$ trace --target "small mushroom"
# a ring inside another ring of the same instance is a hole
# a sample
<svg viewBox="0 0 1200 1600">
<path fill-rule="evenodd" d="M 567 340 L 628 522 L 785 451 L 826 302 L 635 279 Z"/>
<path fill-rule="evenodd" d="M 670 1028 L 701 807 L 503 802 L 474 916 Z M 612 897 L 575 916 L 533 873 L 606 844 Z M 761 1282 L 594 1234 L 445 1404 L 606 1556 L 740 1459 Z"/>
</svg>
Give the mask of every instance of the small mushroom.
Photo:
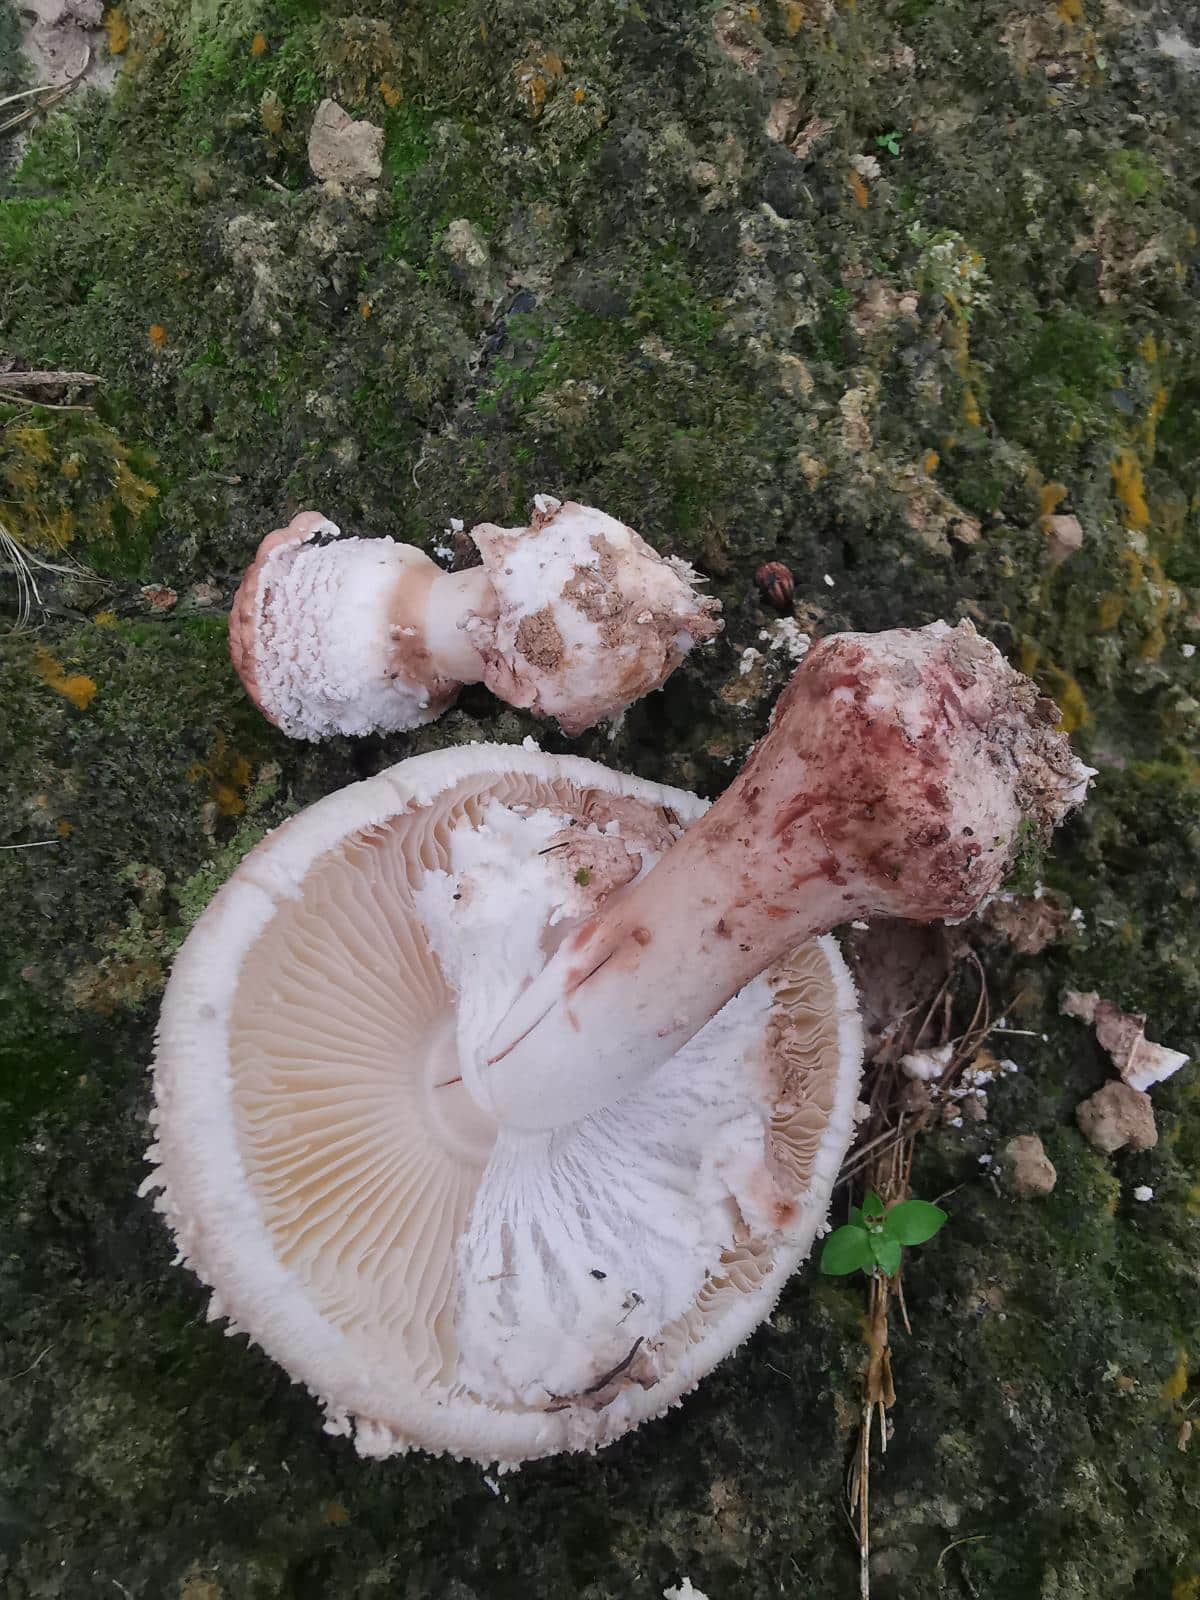
<svg viewBox="0 0 1200 1600">
<path fill-rule="evenodd" d="M 209 1318 L 227 1317 L 323 1401 L 331 1432 L 349 1432 L 367 1456 L 419 1448 L 510 1464 L 563 1450 L 593 1449 L 666 1410 L 761 1322 L 823 1225 L 839 1163 L 851 1136 L 862 1043 L 851 981 L 831 939 L 791 952 L 741 994 L 639 1093 L 573 1125 L 535 1134 L 499 1129 L 462 1079 L 461 1049 L 479 1047 L 561 940 L 650 868 L 705 808 L 693 795 L 623 776 L 591 763 L 517 747 L 471 746 L 415 758 L 310 806 L 251 852 L 196 925 L 176 961 L 158 1028 L 151 1179 L 184 1261 L 213 1289 Z"/>
<path fill-rule="evenodd" d="M 265 538 L 236 595 L 230 622 L 230 650 L 235 668 L 259 709 L 289 735 L 304 738 L 408 729 L 434 719 L 451 704 L 463 684 L 482 681 L 503 700 L 555 719 L 573 736 L 660 686 L 693 646 L 720 631 L 719 603 L 695 593 L 696 573 L 681 559 L 660 557 L 637 533 L 600 511 L 538 495 L 529 527 L 506 529 L 483 523 L 471 532 L 484 564 L 447 574 L 419 550 L 387 539 L 340 538 L 338 526 L 310 511 Z"/>
<path fill-rule="evenodd" d="M 731 787 L 652 871 L 567 939 L 519 999 L 481 1057 L 462 1064 L 477 1098 L 506 1126 L 544 1128 L 584 1114 L 635 1088 L 764 966 L 836 925 L 877 915 L 928 921 L 969 916 L 1004 876 L 1023 823 L 1047 832 L 1083 799 L 1089 775 L 1054 728 L 1058 710 L 965 622 L 871 635 L 837 634 L 812 647 L 777 703 L 770 726 Z"/>
</svg>

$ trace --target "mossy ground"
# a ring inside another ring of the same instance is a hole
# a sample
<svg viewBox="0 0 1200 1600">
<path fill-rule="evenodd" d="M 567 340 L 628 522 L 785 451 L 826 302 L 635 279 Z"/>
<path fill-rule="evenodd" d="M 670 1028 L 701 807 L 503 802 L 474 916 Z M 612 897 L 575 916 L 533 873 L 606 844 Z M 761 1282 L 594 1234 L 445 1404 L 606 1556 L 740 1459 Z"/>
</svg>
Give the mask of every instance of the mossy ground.
<svg viewBox="0 0 1200 1600">
<path fill-rule="evenodd" d="M 898 1340 L 896 1434 L 876 1476 L 877 1596 L 1184 1600 L 1200 1592 L 1200 1442 L 1179 1450 L 1200 1359 L 1200 1115 L 1193 1067 L 1155 1094 L 1162 1139 L 1145 1155 L 1105 1162 L 1075 1132 L 1072 1109 L 1106 1071 L 1085 1029 L 1056 1015 L 1062 988 L 1092 988 L 1151 1015 L 1153 1036 L 1195 1051 L 1200 979 L 1196 666 L 1200 425 L 1197 74 L 1157 48 L 1190 8 L 1087 0 L 766 0 L 713 17 L 711 6 L 421 0 L 359 12 L 295 0 L 132 0 L 108 20 L 124 65 L 112 98 L 77 97 L 43 127 L 0 196 L 0 348 L 28 364 L 97 373 L 94 414 L 0 407 L 0 514 L 37 554 L 84 571 L 43 575 L 41 628 L 5 639 L 0 667 L 0 844 L 0 849 L 4 1244 L 0 1266 L 0 1577 L 14 1598 L 390 1596 L 626 1600 L 689 1575 L 716 1600 L 850 1595 L 857 1579 L 841 1497 L 862 1353 L 856 1288 L 802 1277 L 774 1321 L 675 1414 L 593 1460 L 549 1462 L 489 1488 L 476 1468 L 420 1459 L 368 1465 L 319 1433 L 314 1407 L 267 1361 L 201 1320 L 202 1297 L 139 1199 L 153 1018 L 171 953 L 211 889 L 263 829 L 324 792 L 417 750 L 475 737 L 567 743 L 477 694 L 415 737 L 291 745 L 251 711 L 226 663 L 224 608 L 259 536 L 305 503 L 350 528 L 435 543 L 449 519 L 520 521 L 535 490 L 603 505 L 711 574 L 728 632 L 623 724 L 571 748 L 712 794 L 759 730 L 782 673 L 752 576 L 767 557 L 793 567 L 801 615 L 823 631 L 970 617 L 1057 696 L 1099 780 L 1043 870 L 1084 914 L 1082 930 L 1038 959 L 990 959 L 989 982 L 1024 1032 L 984 1129 L 934 1136 L 922 1153 L 920 1192 L 948 1193 L 952 1224 L 905 1273 L 914 1336 Z M 315 186 L 304 161 L 308 121 L 326 93 L 386 127 L 385 175 L 372 197 Z M 1039 1130 L 1061 1176 L 1046 1204 L 1003 1197 L 977 1161 L 1009 1133 Z M 749 645 L 767 651 L 763 697 L 721 696 Z M 1056 568 L 1045 530 L 1056 512 L 1080 517 L 1084 549 Z M 781 100 L 814 138 L 772 143 L 763 123 Z M 2 0 L 0 78 L 12 72 L 12 7 Z M 153 613 L 140 590 L 153 582 L 177 591 L 174 609 Z"/>
</svg>

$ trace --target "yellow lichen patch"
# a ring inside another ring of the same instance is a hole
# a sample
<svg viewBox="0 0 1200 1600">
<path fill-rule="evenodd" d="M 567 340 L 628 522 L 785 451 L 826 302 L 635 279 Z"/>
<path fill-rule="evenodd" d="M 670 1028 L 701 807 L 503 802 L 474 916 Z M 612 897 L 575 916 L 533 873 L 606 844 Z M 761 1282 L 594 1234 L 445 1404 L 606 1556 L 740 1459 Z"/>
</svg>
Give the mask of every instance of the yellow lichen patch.
<svg viewBox="0 0 1200 1600">
<path fill-rule="evenodd" d="M 284 109 L 283 102 L 277 94 L 268 90 L 263 93 L 260 103 L 260 120 L 265 131 L 275 139 L 281 134 L 284 124 Z"/>
<path fill-rule="evenodd" d="M 1171 1589 L 1170 1600 L 1200 1600 L 1200 1574 L 1190 1577 L 1177 1579 Z"/>
<path fill-rule="evenodd" d="M 34 542 L 46 548 L 58 550 L 64 548 L 73 540 L 77 527 L 77 520 L 74 513 L 66 506 L 43 514 L 38 520 L 38 536 Z"/>
<path fill-rule="evenodd" d="M 326 1502 L 322 1510 L 321 1519 L 324 1524 L 331 1527 L 339 1527 L 344 1526 L 350 1521 L 348 1509 L 341 1501 L 335 1501 Z"/>
<path fill-rule="evenodd" d="M 185 775 L 190 782 L 206 782 L 209 799 L 221 817 L 233 817 L 242 814 L 246 807 L 246 794 L 250 786 L 252 771 L 250 760 L 228 748 L 224 735 L 219 734 L 206 761 L 193 763 Z"/>
<path fill-rule="evenodd" d="M 38 463 L 47 464 L 53 460 L 53 451 L 49 436 L 44 428 L 28 425 L 15 427 L 11 432 L 12 442 L 17 451 Z"/>
<path fill-rule="evenodd" d="M 1158 351 L 1157 342 L 1153 333 L 1147 333 L 1138 346 L 1138 353 L 1147 364 L 1152 365 L 1156 364 L 1158 359 Z"/>
<path fill-rule="evenodd" d="M 1123 447 L 1109 464 L 1116 497 L 1124 509 L 1127 526 L 1136 531 L 1144 530 L 1149 524 L 1150 518 L 1149 508 L 1146 501 L 1141 463 L 1131 447 Z"/>
<path fill-rule="evenodd" d="M 1177 1364 L 1171 1375 L 1163 1385 L 1161 1392 L 1164 1399 L 1172 1403 L 1180 1400 L 1188 1388 L 1188 1354 L 1186 1350 L 1181 1349 L 1178 1354 Z"/>
<path fill-rule="evenodd" d="M 1019 671 L 1026 676 L 1035 678 L 1053 698 L 1060 710 L 1059 731 L 1072 733 L 1090 721 L 1090 714 L 1083 693 L 1074 677 L 1062 669 L 1051 665 L 1040 667 L 1042 652 L 1037 642 L 1025 636 L 1017 646 L 1015 663 Z"/>
<path fill-rule="evenodd" d="M 1138 654 L 1141 659 L 1154 661 L 1159 659 L 1166 644 L 1166 637 L 1164 629 L 1160 626 L 1154 626 L 1144 638 L 1138 648 Z"/>
<path fill-rule="evenodd" d="M 156 323 L 150 326 L 147 332 L 147 338 L 152 348 L 156 351 L 161 351 L 167 345 L 168 339 L 167 331 L 163 325 Z"/>
<path fill-rule="evenodd" d="M 789 38 L 794 37 L 799 31 L 805 20 L 805 6 L 798 0 L 787 0 L 783 8 L 785 32 Z"/>
<path fill-rule="evenodd" d="M 1043 483 L 1039 491 L 1039 522 L 1043 532 L 1050 532 L 1050 520 L 1060 504 L 1065 500 L 1068 491 L 1064 485 L 1052 481 Z"/>
<path fill-rule="evenodd" d="M 972 382 L 972 370 L 969 335 L 969 316 L 966 308 L 953 291 L 946 291 L 944 297 L 952 313 L 948 339 L 955 367 L 963 382 L 962 417 L 964 425 L 972 430 L 982 427 L 981 409 Z M 971 252 L 971 260 L 982 264 L 976 252 Z M 966 270 L 967 262 L 959 269 Z"/>
<path fill-rule="evenodd" d="M 1036 670 L 1042 651 L 1035 641 L 1026 637 L 1021 639 L 1017 649 L 1016 664 L 1019 671 L 1026 677 L 1032 677 Z"/>
<path fill-rule="evenodd" d="M 68 674 L 62 665 L 47 647 L 39 647 L 34 653 L 32 666 L 35 676 L 50 688 L 65 698 L 79 711 L 86 710 L 97 692 L 97 686 L 94 680 L 84 674 Z"/>
<path fill-rule="evenodd" d="M 1053 675 L 1053 696 L 1060 710 L 1058 730 L 1068 734 L 1073 733 L 1090 721 L 1090 714 L 1083 693 L 1074 676 L 1057 670 Z"/>
<path fill-rule="evenodd" d="M 1115 627 L 1123 614 L 1125 603 L 1124 599 L 1120 594 L 1110 593 L 1101 598 L 1097 612 L 1097 630 L 1101 632 L 1109 631 Z"/>
<path fill-rule="evenodd" d="M 125 460 L 118 460 L 113 479 L 113 490 L 118 502 L 127 512 L 136 517 L 141 515 L 158 495 L 158 489 L 152 484 L 133 473 Z"/>
<path fill-rule="evenodd" d="M 1147 460 L 1152 460 L 1156 449 L 1157 426 L 1169 402 L 1169 389 L 1161 384 L 1156 390 L 1143 423 L 1141 433 L 1141 441 Z"/>
<path fill-rule="evenodd" d="M 73 830 L 73 826 L 68 820 L 62 819 L 57 822 L 56 827 L 56 832 L 59 838 L 65 839 L 70 836 Z"/>
<path fill-rule="evenodd" d="M 929 477 L 935 474 L 940 464 L 940 455 L 935 449 L 929 449 L 923 455 L 921 464 L 923 472 Z"/>
<path fill-rule="evenodd" d="M 384 75 L 378 82 L 378 91 L 388 109 L 394 110 L 403 102 L 404 96 L 402 88 L 394 84 L 388 75 Z"/>
<path fill-rule="evenodd" d="M 1083 13 L 1082 0 L 1057 0 L 1056 10 L 1060 19 L 1069 24 L 1077 24 L 1083 20 Z"/>
<path fill-rule="evenodd" d="M 1131 547 L 1127 547 L 1119 553 L 1119 561 L 1125 572 L 1125 587 L 1128 593 L 1136 593 L 1141 587 L 1144 581 L 1144 566 L 1140 553 Z"/>
<path fill-rule="evenodd" d="M 848 175 L 848 184 L 857 205 L 862 209 L 867 209 L 869 201 L 869 191 L 866 182 L 857 171 L 853 170 Z"/>
<path fill-rule="evenodd" d="M 1186 1207 L 1191 1214 L 1200 1214 L 1200 1185 L 1194 1185 L 1188 1193 L 1186 1200 Z"/>
<path fill-rule="evenodd" d="M 27 550 L 63 550 L 78 533 L 86 539 L 112 539 L 115 535 L 114 517 L 124 510 L 137 518 L 158 494 L 153 485 L 134 472 L 126 446 L 97 420 L 65 414 L 44 427 L 0 426 L 0 498 L 6 530 Z"/>
<path fill-rule="evenodd" d="M 38 484 L 38 473 L 35 466 L 27 460 L 23 461 L 18 457 L 5 463 L 3 475 L 6 484 L 20 495 L 32 494 Z"/>
<path fill-rule="evenodd" d="M 371 300 L 364 300 L 359 305 L 360 316 L 365 320 L 370 319 L 373 314 L 373 306 Z"/>
<path fill-rule="evenodd" d="M 582 104 L 586 97 L 586 91 L 581 87 L 577 87 L 573 93 L 573 99 L 576 104 Z"/>
<path fill-rule="evenodd" d="M 117 625 L 118 619 L 115 611 L 105 610 L 97 613 L 92 620 L 94 625 L 101 628 L 111 628 Z"/>
<path fill-rule="evenodd" d="M 130 27 L 120 8 L 114 6 L 107 14 L 104 20 L 108 52 L 114 56 L 121 55 L 127 50 L 130 40 Z"/>
<path fill-rule="evenodd" d="M 253 57 L 259 58 L 266 54 L 268 50 L 268 42 L 265 36 L 260 32 L 256 32 L 253 37 L 250 48 L 250 52 Z"/>
</svg>

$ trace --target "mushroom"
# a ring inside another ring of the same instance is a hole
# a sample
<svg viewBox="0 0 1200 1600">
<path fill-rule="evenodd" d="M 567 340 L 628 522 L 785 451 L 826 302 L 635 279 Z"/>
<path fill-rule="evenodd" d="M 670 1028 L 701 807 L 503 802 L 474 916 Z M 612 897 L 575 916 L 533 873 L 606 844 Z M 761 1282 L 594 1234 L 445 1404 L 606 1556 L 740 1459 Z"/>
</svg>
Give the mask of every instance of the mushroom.
<svg viewBox="0 0 1200 1600">
<path fill-rule="evenodd" d="M 1083 799 L 1090 774 L 1055 727 L 1058 710 L 965 621 L 953 629 L 940 622 L 919 630 L 833 635 L 811 649 L 777 703 L 768 730 L 728 791 L 657 867 L 563 942 L 484 1048 L 463 1061 L 476 1100 L 507 1126 L 544 1129 L 587 1113 L 632 1090 L 690 1039 L 716 1009 L 773 960 L 838 925 L 880 914 L 922 922 L 968 917 L 1003 878 L 1023 825 L 1046 833 Z"/>
<path fill-rule="evenodd" d="M 286 823 L 249 854 L 194 927 L 178 956 L 161 1012 L 154 1077 L 153 1189 L 186 1264 L 214 1289 L 207 1314 L 248 1335 L 323 1401 L 329 1432 L 350 1432 L 366 1456 L 419 1448 L 508 1465 L 564 1450 L 594 1449 L 666 1410 L 756 1327 L 822 1228 L 837 1172 L 851 1135 L 862 1044 L 852 984 L 831 938 L 794 950 L 746 988 L 637 1094 L 573 1125 L 538 1134 L 498 1129 L 461 1079 L 461 1041 L 486 1039 L 564 936 L 649 870 L 705 808 L 693 795 L 532 748 L 479 745 L 419 756 L 325 798 Z"/>
<path fill-rule="evenodd" d="M 230 656 L 249 694 L 266 716 L 294 738 L 410 729 L 441 715 L 464 684 L 482 681 L 503 700 L 557 720 L 573 736 L 659 687 L 694 645 L 719 632 L 719 603 L 695 593 L 696 573 L 680 558 L 661 558 L 637 533 L 598 510 L 539 495 L 529 527 L 506 529 L 483 523 L 472 532 L 483 566 L 447 574 L 418 549 L 386 539 L 341 538 L 336 524 L 308 511 L 264 539 L 236 594 L 230 620 Z"/>
<path fill-rule="evenodd" d="M 737 782 L 707 813 L 693 796 L 532 750 L 477 746 L 414 759 L 312 806 L 251 853 L 184 943 L 164 1001 L 155 1071 L 155 1187 L 184 1259 L 216 1290 L 211 1315 L 227 1315 L 324 1400 L 330 1424 L 372 1455 L 418 1446 L 503 1463 L 606 1443 L 674 1402 L 759 1323 L 819 1232 L 852 1127 L 862 1041 L 851 982 L 826 929 L 873 912 L 924 920 L 967 915 L 1000 878 L 1023 820 L 1047 830 L 1083 797 L 1088 775 L 1052 726 L 1056 712 L 968 626 L 830 638 L 809 652 Z"/>
</svg>

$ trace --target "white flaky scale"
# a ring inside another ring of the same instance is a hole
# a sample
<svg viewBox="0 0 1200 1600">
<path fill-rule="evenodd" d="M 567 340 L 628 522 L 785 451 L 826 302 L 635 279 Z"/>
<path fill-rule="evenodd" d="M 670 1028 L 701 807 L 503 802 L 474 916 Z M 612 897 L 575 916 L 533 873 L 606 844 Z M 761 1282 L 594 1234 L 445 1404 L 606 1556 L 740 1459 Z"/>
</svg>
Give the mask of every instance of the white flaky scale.
<svg viewBox="0 0 1200 1600">
<path fill-rule="evenodd" d="M 230 621 L 230 656 L 250 696 L 267 717 L 295 738 L 411 729 L 440 715 L 467 683 L 482 682 L 503 700 L 557 720 L 573 736 L 658 688 L 694 646 L 720 631 L 719 602 L 696 593 L 697 575 L 684 560 L 660 557 L 636 532 L 601 511 L 539 494 L 529 526 L 509 529 L 483 523 L 470 531 L 483 565 L 455 573 L 445 572 L 418 549 L 386 539 L 341 538 L 337 524 L 308 511 L 264 539 L 235 596 Z"/>
<path fill-rule="evenodd" d="M 194 928 L 176 962 L 159 1024 L 151 1179 L 186 1264 L 214 1289 L 210 1315 L 227 1317 L 321 1399 L 332 1431 L 352 1431 L 360 1453 L 384 1456 L 414 1447 L 508 1465 L 564 1450 L 594 1449 L 664 1411 L 754 1330 L 822 1229 L 838 1167 L 851 1137 L 862 1042 L 852 982 L 831 938 L 814 941 L 750 984 L 635 1096 L 562 1128 L 533 1133 L 497 1128 L 461 1082 L 460 1051 L 480 1050 L 518 991 L 606 894 L 640 878 L 705 807 L 696 797 L 584 762 L 517 747 L 471 746 L 413 759 L 309 807 L 252 851 Z"/>
</svg>

